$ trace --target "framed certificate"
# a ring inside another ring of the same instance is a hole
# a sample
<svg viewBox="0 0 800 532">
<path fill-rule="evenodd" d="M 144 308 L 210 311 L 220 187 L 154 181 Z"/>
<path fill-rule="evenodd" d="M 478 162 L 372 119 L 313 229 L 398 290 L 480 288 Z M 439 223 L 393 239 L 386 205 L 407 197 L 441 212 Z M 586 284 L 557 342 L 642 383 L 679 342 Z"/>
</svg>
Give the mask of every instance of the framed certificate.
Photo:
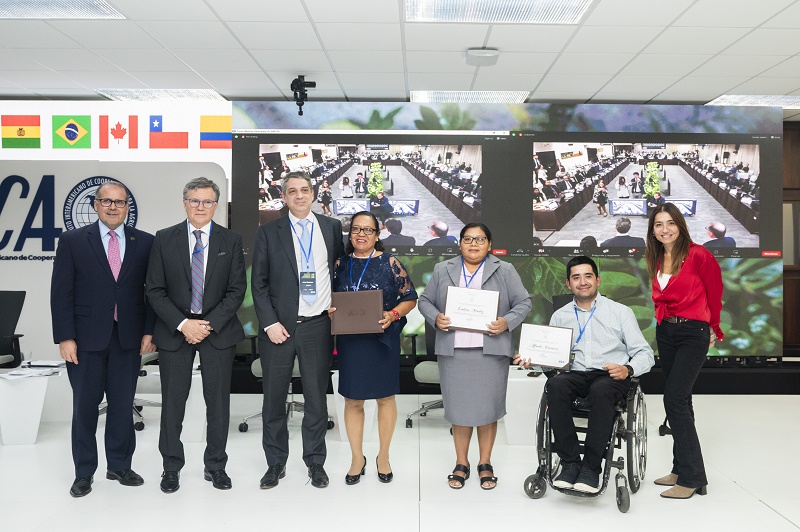
<svg viewBox="0 0 800 532">
<path fill-rule="evenodd" d="M 573 343 L 573 328 L 528 324 L 522 324 L 520 339 L 519 354 L 522 359 L 529 359 L 534 366 L 539 366 L 548 368 L 569 369 L 571 350 Z"/>
<path fill-rule="evenodd" d="M 363 290 L 352 292 L 332 292 L 332 306 L 337 309 L 331 316 L 331 333 L 335 335 L 373 333 L 384 333 L 383 328 L 379 322 L 383 316 L 383 292 L 379 290 Z"/>
<path fill-rule="evenodd" d="M 451 319 L 451 328 L 476 332 L 487 333 L 491 322 L 496 321 L 499 307 L 499 291 L 471 289 L 449 286 L 447 292 L 447 296 L 444 314 Z"/>
</svg>

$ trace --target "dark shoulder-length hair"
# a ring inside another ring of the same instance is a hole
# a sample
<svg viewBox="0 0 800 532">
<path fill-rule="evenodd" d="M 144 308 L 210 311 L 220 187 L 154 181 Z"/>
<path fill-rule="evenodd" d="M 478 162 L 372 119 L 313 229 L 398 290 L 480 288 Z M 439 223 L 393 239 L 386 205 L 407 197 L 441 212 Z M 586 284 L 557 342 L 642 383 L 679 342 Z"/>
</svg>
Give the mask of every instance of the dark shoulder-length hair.
<svg viewBox="0 0 800 532">
<path fill-rule="evenodd" d="M 380 228 L 378 220 L 374 214 L 368 211 L 360 211 L 354 214 L 350 220 L 351 226 L 351 232 L 352 230 L 352 225 L 357 217 L 363 216 L 371 219 L 373 227 L 376 231 L 378 236 L 378 239 L 375 244 L 375 251 L 384 251 L 384 247 L 383 243 L 380 239 Z M 349 237 L 345 247 L 346 254 L 350 254 L 354 252 L 354 247 Z"/>
<path fill-rule="evenodd" d="M 645 258 L 648 274 L 651 282 L 655 279 L 659 263 L 663 262 L 664 256 L 664 245 L 655 237 L 654 230 L 655 218 L 658 213 L 664 212 L 670 215 L 680 233 L 671 254 L 672 262 L 670 266 L 671 275 L 677 275 L 680 271 L 682 264 L 688 255 L 692 240 L 684 217 L 676 206 L 671 203 L 664 203 L 652 212 L 648 221 Z"/>
</svg>

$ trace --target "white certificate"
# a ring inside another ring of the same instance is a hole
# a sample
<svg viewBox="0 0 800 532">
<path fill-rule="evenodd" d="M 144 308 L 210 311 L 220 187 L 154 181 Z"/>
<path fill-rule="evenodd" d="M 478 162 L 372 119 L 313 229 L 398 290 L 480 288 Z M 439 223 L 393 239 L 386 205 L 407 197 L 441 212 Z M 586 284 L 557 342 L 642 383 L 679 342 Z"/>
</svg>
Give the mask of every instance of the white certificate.
<svg viewBox="0 0 800 532">
<path fill-rule="evenodd" d="M 519 352 L 521 358 L 530 360 L 532 365 L 536 366 L 568 369 L 573 339 L 573 328 L 528 324 L 522 324 L 521 330 Z"/>
<path fill-rule="evenodd" d="M 479 332 L 488 332 L 488 328 L 492 321 L 496 321 L 499 305 L 499 292 L 490 290 L 472 289 L 449 286 L 447 292 L 447 297 L 444 315 L 451 319 L 451 328 Z"/>
</svg>

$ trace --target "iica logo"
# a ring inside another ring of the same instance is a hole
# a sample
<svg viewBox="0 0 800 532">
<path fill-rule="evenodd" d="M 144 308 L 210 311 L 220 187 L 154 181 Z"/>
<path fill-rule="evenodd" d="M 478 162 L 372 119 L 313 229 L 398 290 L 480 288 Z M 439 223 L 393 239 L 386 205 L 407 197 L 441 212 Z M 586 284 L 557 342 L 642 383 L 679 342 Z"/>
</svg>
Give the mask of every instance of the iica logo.
<svg viewBox="0 0 800 532">
<path fill-rule="evenodd" d="M 82 181 L 72 188 L 66 198 L 63 209 L 64 224 L 67 230 L 83 227 L 91 224 L 97 221 L 98 216 L 94 208 L 94 202 L 97 190 L 103 183 L 111 182 L 123 184 L 116 179 L 104 176 L 95 176 Z M 129 193 L 130 205 L 125 225 L 135 228 L 138 215 L 137 205 L 134 196 Z"/>
</svg>

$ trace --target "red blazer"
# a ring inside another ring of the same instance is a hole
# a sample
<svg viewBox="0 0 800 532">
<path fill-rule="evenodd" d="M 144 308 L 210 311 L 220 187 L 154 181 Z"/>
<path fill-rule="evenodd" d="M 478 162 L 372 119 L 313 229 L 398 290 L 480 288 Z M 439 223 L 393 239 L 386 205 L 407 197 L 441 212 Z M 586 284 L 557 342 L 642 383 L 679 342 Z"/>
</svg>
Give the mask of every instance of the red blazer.
<svg viewBox="0 0 800 532">
<path fill-rule="evenodd" d="M 715 257 L 701 245 L 692 243 L 688 255 L 683 264 L 679 274 L 671 276 L 663 292 L 656 278 L 652 284 L 652 298 L 654 302 L 656 319 L 659 325 L 665 317 L 678 317 L 706 322 L 711 326 L 719 340 L 724 340 L 724 335 L 719 325 L 722 305 L 723 284 L 720 267 Z"/>
</svg>

